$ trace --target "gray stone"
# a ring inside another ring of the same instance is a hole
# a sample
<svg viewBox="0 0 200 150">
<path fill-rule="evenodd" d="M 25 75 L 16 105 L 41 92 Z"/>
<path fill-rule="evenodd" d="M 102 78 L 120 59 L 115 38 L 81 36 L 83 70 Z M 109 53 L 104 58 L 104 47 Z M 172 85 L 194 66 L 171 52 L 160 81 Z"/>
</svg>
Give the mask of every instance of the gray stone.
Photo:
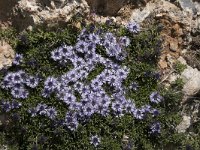
<svg viewBox="0 0 200 150">
<path fill-rule="evenodd" d="M 183 116 L 183 118 L 181 122 L 176 128 L 176 129 L 178 133 L 182 133 L 186 132 L 186 128 L 187 130 L 190 126 L 191 124 L 191 117 L 189 116 Z"/>
<path fill-rule="evenodd" d="M 188 9 L 192 10 L 193 14 L 196 14 L 197 12 L 197 10 L 195 6 L 194 2 L 191 1 L 193 0 L 180 0 L 178 1 L 182 9 L 187 11 L 187 9 Z"/>
<path fill-rule="evenodd" d="M 184 80 L 185 84 L 183 88 L 183 92 L 186 96 L 190 96 L 194 95 L 200 91 L 200 71 L 198 71 L 195 67 L 195 69 L 189 66 L 186 67 L 188 68 L 184 70 L 181 75 L 181 78 Z"/>
<path fill-rule="evenodd" d="M 174 41 L 170 43 L 170 50 L 174 52 L 176 52 L 178 49 L 178 40 L 174 40 Z"/>
</svg>

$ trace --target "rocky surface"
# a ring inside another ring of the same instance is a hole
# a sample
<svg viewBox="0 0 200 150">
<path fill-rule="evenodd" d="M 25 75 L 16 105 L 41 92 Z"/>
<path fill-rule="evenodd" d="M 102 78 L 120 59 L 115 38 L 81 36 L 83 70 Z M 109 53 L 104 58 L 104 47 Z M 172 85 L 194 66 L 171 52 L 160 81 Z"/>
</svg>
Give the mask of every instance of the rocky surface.
<svg viewBox="0 0 200 150">
<path fill-rule="evenodd" d="M 5 67 L 10 66 L 12 65 L 12 61 L 14 57 L 14 51 L 11 46 L 7 43 L 3 41 L 1 41 L 0 44 L 0 70 Z"/>
<path fill-rule="evenodd" d="M 0 10 L 0 17 L 2 22 L 1 23 L 1 27 L 6 25 L 7 24 L 11 25 L 12 26 L 21 31 L 25 29 L 30 28 L 35 25 L 44 24 L 48 25 L 53 24 L 60 24 L 68 22 L 71 18 L 73 16 L 79 13 L 83 14 L 88 12 L 89 8 L 87 4 L 84 0 L 75 0 L 71 1 L 61 0 L 21 0 L 15 1 L 15 3 L 9 1 L 12 1 L 10 0 L 4 0 L 0 2 L 0 6 L 2 6 L 4 10 Z M 10 2 L 12 5 L 11 7 Z"/>
</svg>

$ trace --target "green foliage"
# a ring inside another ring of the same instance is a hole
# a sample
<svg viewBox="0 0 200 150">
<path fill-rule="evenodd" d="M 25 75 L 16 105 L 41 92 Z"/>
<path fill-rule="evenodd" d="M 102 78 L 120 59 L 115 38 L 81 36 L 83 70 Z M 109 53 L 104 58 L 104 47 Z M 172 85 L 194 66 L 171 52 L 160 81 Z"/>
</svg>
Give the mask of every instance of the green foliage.
<svg viewBox="0 0 200 150">
<path fill-rule="evenodd" d="M 187 67 L 187 66 L 178 61 L 177 61 L 174 66 L 175 71 L 179 74 L 181 74 Z"/>
<path fill-rule="evenodd" d="M 159 104 L 151 104 L 151 105 L 159 110 L 160 114 L 158 117 L 147 116 L 144 120 L 140 121 L 135 119 L 130 115 L 126 115 L 118 118 L 113 116 L 103 117 L 96 114 L 88 121 L 84 124 L 79 125 L 78 130 L 73 132 L 62 127 L 54 127 L 52 121 L 41 116 L 31 118 L 27 111 L 28 108 L 34 107 L 39 103 L 45 103 L 50 106 L 55 106 L 58 111 L 58 116 L 60 119 L 64 117 L 67 110 L 63 103 L 58 101 L 54 95 L 45 99 L 40 96 L 43 86 L 42 82 L 37 89 L 30 89 L 30 95 L 28 99 L 22 101 L 23 107 L 17 111 L 13 111 L 21 116 L 18 121 L 13 120 L 11 112 L 9 115 L 9 124 L 1 126 L 1 134 L 3 138 L 2 143 L 13 145 L 17 145 L 19 149 L 24 150 L 36 147 L 42 150 L 46 149 L 53 150 L 90 150 L 94 149 L 109 150 L 120 150 L 130 144 L 132 149 L 145 150 L 166 149 L 166 147 L 173 145 L 173 149 L 184 146 L 184 137 L 186 136 L 176 133 L 175 128 L 180 121 L 180 116 L 179 111 L 180 107 L 181 93 L 177 92 L 179 82 L 173 85 L 169 90 L 165 90 L 163 86 L 158 86 L 156 62 L 160 53 L 161 45 L 157 31 L 153 29 L 148 30 L 135 35 L 128 32 L 125 28 L 113 24 L 109 25 L 96 25 L 103 30 L 112 32 L 119 36 L 128 36 L 131 40 L 131 45 L 127 48 L 128 58 L 122 62 L 116 62 L 122 65 L 126 65 L 130 69 L 130 73 L 123 84 L 127 87 L 135 80 L 139 85 L 138 91 L 128 90 L 126 96 L 134 101 L 138 108 L 146 104 L 150 104 L 149 96 L 154 91 L 158 90 L 165 99 Z M 69 25 L 64 29 L 51 30 L 47 29 L 38 29 L 18 35 L 14 32 L 6 31 L 1 31 L 1 36 L 8 39 L 13 45 L 16 52 L 24 54 L 24 62 L 20 67 L 12 66 L 8 71 L 13 71 L 21 69 L 32 75 L 39 74 L 43 79 L 51 75 L 56 77 L 68 71 L 73 67 L 70 63 L 67 67 L 58 64 L 50 59 L 50 52 L 64 43 L 68 45 L 74 45 L 80 30 Z M 149 126 L 156 121 L 160 121 L 162 126 L 161 130 L 161 134 L 153 135 L 149 133 Z M 96 148 L 91 145 L 89 140 L 90 136 L 96 134 L 101 137 L 101 144 Z M 100 73 L 104 69 L 102 65 L 97 65 L 95 70 L 91 72 L 88 78 L 88 82 Z M 12 99 L 11 95 L 6 91 L 0 88 L 0 99 Z M 99 47 L 97 52 L 106 57 L 104 49 Z M 123 141 L 124 134 L 128 137 L 128 141 Z M 112 92 L 108 86 L 107 88 L 108 92 Z M 3 74 L 0 74 L 0 81 L 3 76 Z M 180 72 L 181 68 L 179 64 L 178 69 Z M 42 137 L 46 137 L 46 139 L 41 140 Z M 35 60 L 33 64 L 31 60 Z"/>
</svg>

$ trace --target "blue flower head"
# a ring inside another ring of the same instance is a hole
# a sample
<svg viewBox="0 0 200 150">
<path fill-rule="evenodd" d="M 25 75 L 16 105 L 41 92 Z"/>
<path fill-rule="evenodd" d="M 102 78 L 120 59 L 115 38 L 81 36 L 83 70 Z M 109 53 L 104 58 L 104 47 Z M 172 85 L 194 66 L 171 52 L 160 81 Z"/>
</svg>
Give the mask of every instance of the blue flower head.
<svg viewBox="0 0 200 150">
<path fill-rule="evenodd" d="M 100 139 L 96 134 L 94 137 L 93 135 L 90 139 L 90 143 L 96 147 L 99 145 L 101 140 Z"/>
<path fill-rule="evenodd" d="M 151 132 L 150 130 L 150 133 L 155 134 L 157 134 L 161 132 L 161 126 L 159 122 L 156 122 L 152 124 L 150 128 Z"/>
<path fill-rule="evenodd" d="M 137 33 L 140 31 L 140 27 L 139 24 L 138 24 L 134 22 L 130 22 L 126 27 L 130 32 Z"/>
<path fill-rule="evenodd" d="M 158 103 L 162 101 L 163 97 L 157 92 L 153 92 L 150 96 L 150 101 L 154 103 Z"/>
<path fill-rule="evenodd" d="M 16 53 L 13 63 L 15 65 L 20 65 L 20 64 L 23 60 L 23 55 L 21 54 Z"/>
</svg>

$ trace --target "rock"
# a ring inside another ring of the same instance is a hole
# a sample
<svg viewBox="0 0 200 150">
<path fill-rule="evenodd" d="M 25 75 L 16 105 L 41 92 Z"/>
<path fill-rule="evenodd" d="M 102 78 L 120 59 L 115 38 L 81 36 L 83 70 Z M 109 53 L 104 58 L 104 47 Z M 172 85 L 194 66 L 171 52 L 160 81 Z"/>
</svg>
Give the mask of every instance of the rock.
<svg viewBox="0 0 200 150">
<path fill-rule="evenodd" d="M 168 81 L 169 83 L 173 83 L 174 82 L 181 76 L 176 73 L 173 73 L 169 76 Z"/>
<path fill-rule="evenodd" d="M 19 0 L 15 1 L 11 0 L 1 0 L 0 5 L 3 9 L 0 10 L 0 27 L 4 26 L 4 24 L 8 24 L 13 27 L 20 31 L 22 31 L 30 26 L 34 26 L 44 24 L 42 25 L 57 24 L 61 25 L 63 24 L 70 20 L 73 16 L 79 13 L 84 16 L 86 15 L 84 14 L 89 12 L 89 6 L 88 6 L 86 1 L 84 0 L 75 0 L 71 1 L 67 0 Z"/>
<path fill-rule="evenodd" d="M 181 55 L 178 59 L 179 62 L 184 65 L 187 65 L 187 63 L 185 59 L 184 59 Z"/>
<path fill-rule="evenodd" d="M 12 61 L 14 58 L 14 51 L 11 46 L 7 43 L 6 42 L 2 42 L 0 45 L 0 71 L 3 67 L 7 67 L 12 65 Z"/>
<path fill-rule="evenodd" d="M 192 30 L 193 26 L 193 13 L 189 11 L 184 11 L 180 9 L 180 8 L 173 4 L 164 0 L 155 0 L 148 3 L 147 3 L 146 7 L 140 9 L 136 9 L 132 11 L 132 14 L 130 20 L 135 21 L 139 23 L 144 27 L 148 27 L 148 24 L 152 24 L 154 21 L 154 24 L 160 24 L 164 27 L 163 28 L 161 32 L 161 35 L 164 40 L 163 43 L 163 51 L 161 57 L 163 57 L 167 58 L 168 66 L 168 67 L 172 68 L 173 64 L 172 64 L 171 58 L 169 62 L 168 58 L 168 55 L 172 56 L 172 59 L 176 60 L 181 55 L 181 51 L 184 47 L 188 46 L 191 41 L 190 34 Z M 166 65 L 162 63 L 162 67 L 166 68 Z"/>
<path fill-rule="evenodd" d="M 170 74 L 170 75 L 167 80 L 170 84 L 176 80 L 177 78 L 181 78 L 183 80 L 184 84 L 182 91 L 182 92 L 184 95 L 182 102 L 183 103 L 184 103 L 188 100 L 189 100 L 191 96 L 193 96 L 199 92 L 200 90 L 200 71 L 198 70 L 199 69 L 193 68 L 187 64 L 186 60 L 182 57 L 179 57 L 177 60 L 182 64 L 186 65 L 188 67 L 180 74 L 182 75 L 179 75 L 175 73 Z"/>
<path fill-rule="evenodd" d="M 168 66 L 167 62 L 164 60 L 160 60 L 158 63 L 160 68 L 162 69 L 166 69 Z"/>
<path fill-rule="evenodd" d="M 182 72 L 181 77 L 185 83 L 185 84 L 182 91 L 183 91 L 184 95 L 187 97 L 192 96 L 194 95 L 200 91 L 200 71 L 199 71 L 195 68 L 196 69 L 191 68 L 193 67 L 187 66 L 187 69 L 186 69 Z"/>
<path fill-rule="evenodd" d="M 184 10 L 188 11 L 188 9 L 191 10 L 195 15 L 197 12 L 197 10 L 194 3 L 193 4 L 192 0 L 180 0 L 177 2 L 181 5 L 179 6 Z"/>
<path fill-rule="evenodd" d="M 108 16 L 106 15 L 112 16 L 116 16 L 118 11 L 127 3 L 127 0 L 86 0 L 90 7 L 92 11 L 93 12 L 98 14 Z"/>
<path fill-rule="evenodd" d="M 187 116 L 183 116 L 183 120 L 182 121 L 176 128 L 177 132 L 180 133 L 185 133 L 186 132 L 186 128 L 187 129 L 190 127 L 191 123 L 191 117 Z"/>
<path fill-rule="evenodd" d="M 169 43 L 170 45 L 170 50 L 174 52 L 176 52 L 178 49 L 178 41 L 179 40 L 175 39 Z"/>
</svg>

